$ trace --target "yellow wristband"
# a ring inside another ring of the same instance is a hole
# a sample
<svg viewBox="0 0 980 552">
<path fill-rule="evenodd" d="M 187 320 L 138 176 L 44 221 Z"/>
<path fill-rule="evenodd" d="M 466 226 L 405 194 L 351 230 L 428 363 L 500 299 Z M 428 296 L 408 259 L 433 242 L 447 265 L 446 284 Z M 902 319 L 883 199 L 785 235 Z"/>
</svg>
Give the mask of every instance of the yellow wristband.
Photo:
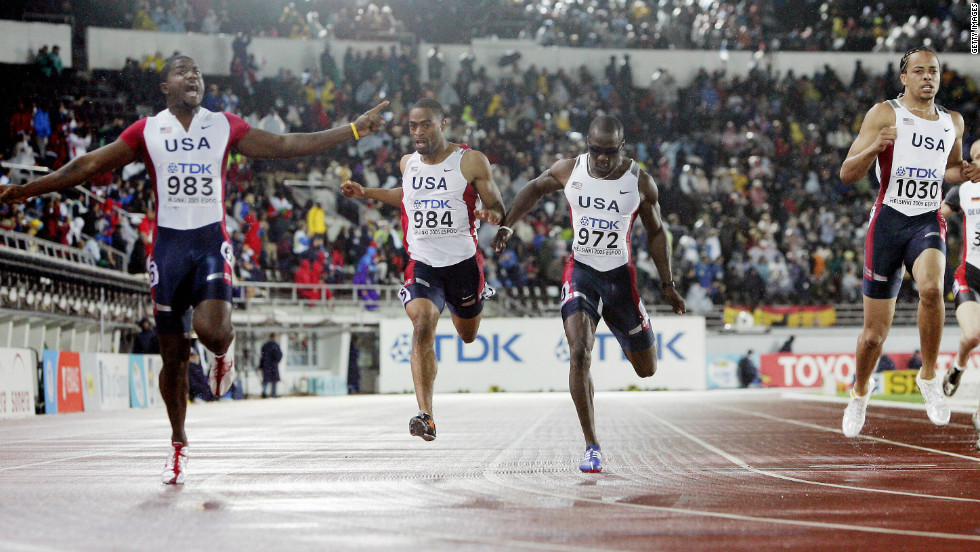
<svg viewBox="0 0 980 552">
<path fill-rule="evenodd" d="M 359 134 L 356 127 L 354 123 L 350 123 L 350 126 L 352 130 L 355 140 L 359 140 L 360 138 Z"/>
</svg>

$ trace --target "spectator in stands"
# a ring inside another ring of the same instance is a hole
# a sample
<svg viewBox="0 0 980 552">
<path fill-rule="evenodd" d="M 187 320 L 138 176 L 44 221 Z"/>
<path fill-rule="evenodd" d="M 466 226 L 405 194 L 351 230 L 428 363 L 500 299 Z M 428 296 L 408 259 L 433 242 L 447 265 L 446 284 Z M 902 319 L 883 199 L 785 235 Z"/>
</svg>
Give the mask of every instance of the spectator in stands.
<svg viewBox="0 0 980 552">
<path fill-rule="evenodd" d="M 63 61 L 60 56 L 60 45 L 54 45 L 49 55 L 50 65 L 49 73 L 44 76 L 50 77 L 60 77 L 63 71 Z M 42 72 L 44 72 L 44 68 L 42 68 Z"/>
<path fill-rule="evenodd" d="M 740 388 L 747 388 L 755 383 L 758 375 L 758 370 L 752 358 L 754 351 L 750 348 L 745 355 L 739 360 L 737 367 L 737 377 Z"/>
<path fill-rule="evenodd" d="M 793 343 L 795 339 L 795 335 L 791 335 L 780 347 L 777 352 L 784 353 L 791 353 L 793 349 Z"/>
<path fill-rule="evenodd" d="M 282 351 L 278 343 L 276 333 L 271 333 L 268 340 L 261 348 L 260 365 L 260 369 L 262 373 L 262 398 L 277 398 L 277 385 L 280 380 L 279 364 L 283 356 Z"/>
<path fill-rule="evenodd" d="M 312 238 L 321 237 L 325 236 L 327 231 L 325 220 L 325 213 L 319 201 L 315 201 L 307 212 L 306 221 L 307 230 Z"/>
<path fill-rule="evenodd" d="M 922 366 L 922 362 L 921 351 L 917 348 L 913 353 L 908 359 L 906 369 L 913 370 L 919 370 Z"/>
<path fill-rule="evenodd" d="M 897 367 L 894 361 L 890 355 L 882 353 L 876 367 L 875 372 L 895 371 Z"/>
<path fill-rule="evenodd" d="M 135 335 L 132 347 L 131 352 L 135 354 L 159 354 L 160 350 L 159 341 L 151 320 L 145 316 L 139 322 L 139 330 Z"/>
</svg>

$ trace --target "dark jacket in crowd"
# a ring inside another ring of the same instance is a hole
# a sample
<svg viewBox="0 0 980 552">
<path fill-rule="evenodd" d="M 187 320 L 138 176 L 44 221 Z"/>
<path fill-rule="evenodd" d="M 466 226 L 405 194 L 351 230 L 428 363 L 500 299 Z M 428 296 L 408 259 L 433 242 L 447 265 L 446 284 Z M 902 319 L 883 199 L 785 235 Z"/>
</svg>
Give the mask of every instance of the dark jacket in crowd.
<svg viewBox="0 0 980 552">
<path fill-rule="evenodd" d="M 263 376 L 263 383 L 276 382 L 280 381 L 279 368 L 279 364 L 283 355 L 280 347 L 277 342 L 273 340 L 268 340 L 262 347 L 261 351 L 260 366 Z"/>
</svg>

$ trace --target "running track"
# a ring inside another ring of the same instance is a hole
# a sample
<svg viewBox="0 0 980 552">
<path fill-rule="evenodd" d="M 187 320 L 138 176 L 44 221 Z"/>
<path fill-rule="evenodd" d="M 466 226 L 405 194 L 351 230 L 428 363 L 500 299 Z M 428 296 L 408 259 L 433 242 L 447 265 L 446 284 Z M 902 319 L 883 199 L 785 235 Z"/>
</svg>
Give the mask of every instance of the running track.
<svg viewBox="0 0 980 552">
<path fill-rule="evenodd" d="M 707 550 L 731 551 L 804 550 L 980 550 L 980 459 L 968 415 L 955 412 L 949 427 L 933 428 L 922 411 L 871 406 L 864 436 L 848 441 L 838 431 L 844 404 L 799 400 L 764 391 L 694 393 L 598 393 L 595 399 L 606 469 L 602 474 L 580 474 L 576 468 L 584 447 L 570 398 L 566 393 L 436 395 L 438 439 L 428 444 L 407 434 L 407 421 L 415 412 L 413 395 L 254 400 L 189 406 L 190 479 L 181 489 L 158 484 L 169 433 L 163 410 L 74 414 L 0 422 L 0 550 L 33 551 L 76 550 L 257 551 L 298 550 L 456 551 Z"/>
</svg>

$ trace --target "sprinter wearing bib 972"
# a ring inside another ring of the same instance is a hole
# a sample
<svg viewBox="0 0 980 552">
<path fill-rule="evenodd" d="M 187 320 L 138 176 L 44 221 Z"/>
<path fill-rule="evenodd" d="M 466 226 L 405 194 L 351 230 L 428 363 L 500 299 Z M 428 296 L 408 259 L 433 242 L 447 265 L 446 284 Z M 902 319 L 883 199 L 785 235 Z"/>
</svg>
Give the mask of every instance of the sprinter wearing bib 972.
<svg viewBox="0 0 980 552">
<path fill-rule="evenodd" d="M 565 268 L 561 293 L 561 312 L 570 355 L 569 386 L 586 444 L 585 455 L 578 469 L 585 473 L 602 472 L 602 455 L 595 429 L 591 370 L 591 352 L 594 345 L 597 322 L 602 318 L 616 337 L 638 377 L 651 377 L 657 369 L 656 343 L 650 321 L 638 291 L 630 241 L 634 221 L 638 215 L 647 231 L 648 251 L 657 268 L 665 298 L 677 315 L 685 312 L 685 305 L 672 280 L 667 241 L 660 212 L 658 190 L 653 178 L 622 152 L 625 143 L 623 125 L 615 117 L 599 116 L 592 121 L 588 133 L 588 152 L 574 158 L 561 160 L 520 190 L 491 245 L 499 253 L 513 234 L 511 227 L 531 210 L 545 194 L 563 191 L 569 205 L 573 232 L 571 256 Z"/>
<path fill-rule="evenodd" d="M 841 181 L 851 184 L 864 177 L 873 163 L 880 188 L 870 219 L 864 250 L 864 324 L 858 340 L 856 356 L 856 377 L 842 422 L 844 436 L 853 437 L 861 432 L 871 391 L 870 377 L 880 356 L 894 316 L 896 300 L 905 271 L 910 271 L 917 285 L 919 295 L 918 318 L 922 364 L 916 379 L 924 400 L 928 417 L 936 426 L 948 423 L 950 415 L 935 368 L 945 315 L 943 299 L 946 224 L 940 210 L 943 180 L 958 183 L 974 179 L 980 170 L 962 160 L 963 117 L 958 113 L 949 111 L 934 102 L 940 83 L 940 65 L 937 55 L 927 48 L 915 48 L 904 55 L 900 64 L 900 77 L 905 90 L 898 98 L 877 104 L 869 111 L 840 171 Z"/>
</svg>

